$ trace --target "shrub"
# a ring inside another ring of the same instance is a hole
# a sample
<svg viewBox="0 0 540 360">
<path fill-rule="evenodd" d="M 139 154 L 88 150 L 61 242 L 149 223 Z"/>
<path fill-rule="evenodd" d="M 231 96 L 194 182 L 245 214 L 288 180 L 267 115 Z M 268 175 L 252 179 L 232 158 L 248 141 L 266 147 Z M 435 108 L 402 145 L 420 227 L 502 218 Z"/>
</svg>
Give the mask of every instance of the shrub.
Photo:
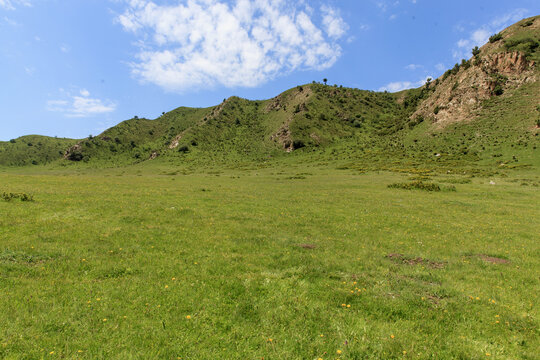
<svg viewBox="0 0 540 360">
<path fill-rule="evenodd" d="M 493 87 L 492 94 L 498 96 L 502 95 L 504 92 L 504 85 L 507 83 L 508 79 L 506 76 L 500 74 L 494 73 L 496 74 L 491 74 L 491 82 Z"/>
<path fill-rule="evenodd" d="M 509 40 L 505 41 L 505 48 L 509 51 L 522 51 L 527 55 L 531 55 L 538 48 L 540 44 L 536 40 L 532 38 L 525 38 L 523 39 L 519 39 Z"/>
<path fill-rule="evenodd" d="M 4 201 L 8 202 L 14 199 L 18 199 L 24 202 L 30 202 L 34 201 L 33 196 L 29 194 L 23 193 L 8 193 L 4 192 L 1 197 Z"/>
<path fill-rule="evenodd" d="M 439 185 L 434 183 L 425 183 L 419 180 L 420 181 L 414 181 L 410 183 L 396 183 L 388 185 L 388 188 L 392 188 L 410 190 L 416 190 L 431 191 L 429 192 L 436 191 L 441 191 L 441 189 Z"/>
<path fill-rule="evenodd" d="M 14 139 L 12 139 L 8 142 L 12 143 L 16 143 L 16 140 Z"/>
<path fill-rule="evenodd" d="M 434 109 L 433 111 L 436 116 L 439 112 L 440 110 L 440 107 L 437 105 Z"/>
<path fill-rule="evenodd" d="M 83 155 L 81 152 L 77 151 L 73 151 L 68 155 L 67 159 L 71 161 L 77 161 L 77 162 L 82 160 L 84 156 Z"/>
<path fill-rule="evenodd" d="M 305 147 L 305 143 L 301 140 L 294 140 L 293 143 L 293 149 L 297 150 L 298 149 Z"/>
<path fill-rule="evenodd" d="M 189 152 L 189 147 L 186 145 L 181 146 L 179 147 L 178 151 L 182 153 L 186 153 Z"/>
<path fill-rule="evenodd" d="M 489 42 L 492 43 L 496 42 L 502 39 L 503 37 L 501 33 L 498 33 L 493 35 L 489 38 Z"/>
<path fill-rule="evenodd" d="M 472 49 L 472 55 L 475 57 L 479 55 L 481 51 L 480 50 L 478 46 L 474 46 L 476 47 Z"/>
</svg>

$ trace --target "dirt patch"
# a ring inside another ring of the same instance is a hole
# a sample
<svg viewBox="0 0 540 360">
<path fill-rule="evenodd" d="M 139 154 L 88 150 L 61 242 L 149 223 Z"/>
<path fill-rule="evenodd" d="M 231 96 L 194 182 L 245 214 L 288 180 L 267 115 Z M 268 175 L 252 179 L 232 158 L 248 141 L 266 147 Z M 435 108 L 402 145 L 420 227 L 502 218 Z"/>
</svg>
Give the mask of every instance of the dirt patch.
<svg viewBox="0 0 540 360">
<path fill-rule="evenodd" d="M 439 304 L 442 299 L 441 297 L 434 295 L 427 295 L 426 297 L 427 299 L 435 304 Z"/>
<path fill-rule="evenodd" d="M 317 246 L 313 244 L 298 244 L 297 246 L 305 249 L 309 249 L 311 250 L 317 248 Z"/>
<path fill-rule="evenodd" d="M 396 253 L 393 253 L 386 256 L 394 262 L 413 266 L 416 265 L 421 265 L 431 267 L 429 268 L 439 269 L 443 268 L 445 264 L 441 262 L 437 262 L 426 259 L 419 257 L 407 257 L 402 254 Z"/>
<path fill-rule="evenodd" d="M 505 259 L 496 257 L 489 256 L 481 254 L 479 257 L 486 262 L 488 262 L 494 264 L 506 264 L 510 263 L 510 260 Z"/>
<path fill-rule="evenodd" d="M 278 132 L 271 137 L 271 140 L 279 142 L 282 146 L 284 150 L 288 152 L 292 152 L 294 150 L 292 137 L 291 136 L 291 132 L 289 126 L 293 119 L 294 118 L 290 117 L 287 120 L 278 131 Z"/>
</svg>

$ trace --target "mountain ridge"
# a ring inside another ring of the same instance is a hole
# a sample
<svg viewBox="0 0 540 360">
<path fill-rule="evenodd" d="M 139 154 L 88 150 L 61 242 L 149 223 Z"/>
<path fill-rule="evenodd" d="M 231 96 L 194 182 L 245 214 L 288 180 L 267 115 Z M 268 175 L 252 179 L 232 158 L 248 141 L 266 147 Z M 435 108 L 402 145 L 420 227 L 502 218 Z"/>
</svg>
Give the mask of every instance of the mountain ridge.
<svg viewBox="0 0 540 360">
<path fill-rule="evenodd" d="M 124 121 L 96 136 L 78 140 L 41 137 L 41 149 L 21 146 L 29 142 L 23 137 L 7 142 L 0 142 L 0 165 L 28 165 L 33 164 L 91 162 L 113 165 L 118 164 L 128 165 L 161 158 L 182 163 L 257 161 L 279 158 L 291 153 L 334 152 L 335 159 L 380 160 L 386 157 L 386 161 L 430 162 L 461 161 L 500 165 L 496 160 L 503 147 L 503 154 L 511 150 L 513 160 L 520 157 L 534 163 L 540 162 L 531 150 L 536 150 L 540 110 L 539 53 L 540 37 L 540 15 L 521 21 L 494 35 L 485 46 L 473 50 L 473 57 L 458 64 L 435 80 L 429 81 L 422 87 L 393 94 L 312 83 L 297 86 L 267 100 L 248 100 L 233 96 L 214 106 L 206 108 L 179 107 L 152 120 L 137 117 Z M 486 138 L 497 139 L 498 146 L 484 142 Z"/>
</svg>

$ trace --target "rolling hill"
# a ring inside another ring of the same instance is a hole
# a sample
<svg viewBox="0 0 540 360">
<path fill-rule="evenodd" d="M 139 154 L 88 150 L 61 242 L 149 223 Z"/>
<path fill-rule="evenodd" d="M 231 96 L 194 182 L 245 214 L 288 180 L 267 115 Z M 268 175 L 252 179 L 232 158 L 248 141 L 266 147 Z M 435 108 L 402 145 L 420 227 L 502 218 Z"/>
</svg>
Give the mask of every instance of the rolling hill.
<svg viewBox="0 0 540 360">
<path fill-rule="evenodd" d="M 361 90 L 313 83 L 295 87 L 269 100 L 255 101 L 231 97 L 214 107 L 197 109 L 181 107 L 152 120 L 135 118 L 125 121 L 95 137 L 78 140 L 25 137 L 6 143 L 0 143 L 0 165 L 24 165 L 49 163 L 54 160 L 65 163 L 132 164 L 159 158 L 178 163 L 247 162 L 300 156 L 320 161 L 331 160 L 370 163 L 444 164 L 450 166 L 471 163 L 497 167 L 540 166 L 540 158 L 537 153 L 540 112 L 539 64 L 540 60 L 540 16 L 518 22 L 492 37 L 487 45 L 473 51 L 474 57 L 457 64 L 440 77 L 419 88 L 394 94 Z"/>
</svg>

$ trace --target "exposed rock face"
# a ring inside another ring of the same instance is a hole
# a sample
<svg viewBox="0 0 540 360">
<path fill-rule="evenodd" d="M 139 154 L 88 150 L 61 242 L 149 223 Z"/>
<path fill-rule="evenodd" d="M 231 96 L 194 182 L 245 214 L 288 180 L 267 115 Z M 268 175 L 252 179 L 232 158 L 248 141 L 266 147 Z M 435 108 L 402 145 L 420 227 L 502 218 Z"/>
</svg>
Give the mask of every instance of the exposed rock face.
<svg viewBox="0 0 540 360">
<path fill-rule="evenodd" d="M 439 78 L 435 90 L 430 97 L 423 101 L 417 110 L 410 118 L 415 119 L 421 116 L 442 127 L 454 122 L 464 121 L 473 118 L 476 112 L 481 106 L 482 101 L 494 96 L 503 94 L 506 90 L 515 88 L 527 82 L 537 81 L 535 69 L 536 64 L 532 61 L 527 60 L 526 56 L 519 52 L 507 52 L 490 54 L 483 57 L 471 59 L 467 66 L 461 66 L 460 70 L 455 74 Z"/>
<path fill-rule="evenodd" d="M 278 131 L 276 134 L 272 135 L 271 140 L 278 141 L 287 152 L 291 152 L 294 150 L 293 146 L 293 142 L 291 134 L 290 127 L 289 127 L 292 120 L 292 118 L 289 118 L 286 122 Z"/>
<path fill-rule="evenodd" d="M 81 148 L 80 142 L 67 149 L 65 152 L 63 156 L 63 159 L 71 159 L 73 153 L 74 153 L 81 150 L 82 146 Z"/>
<path fill-rule="evenodd" d="M 510 53 L 500 53 L 489 55 L 484 59 L 484 65 L 491 72 L 497 72 L 503 75 L 510 76 L 514 76 L 516 75 L 521 76 L 522 73 L 533 69 L 535 64 L 534 61 L 529 61 L 523 53 L 517 52 L 512 52 Z"/>
</svg>

